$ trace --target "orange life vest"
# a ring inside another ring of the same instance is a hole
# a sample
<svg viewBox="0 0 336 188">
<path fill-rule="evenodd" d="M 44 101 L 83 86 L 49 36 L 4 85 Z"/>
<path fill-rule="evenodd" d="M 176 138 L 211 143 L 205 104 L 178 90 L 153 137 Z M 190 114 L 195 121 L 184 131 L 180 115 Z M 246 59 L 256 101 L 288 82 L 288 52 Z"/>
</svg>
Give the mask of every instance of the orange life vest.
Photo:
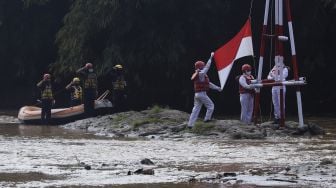
<svg viewBox="0 0 336 188">
<path fill-rule="evenodd" d="M 201 92 L 208 91 L 209 89 L 209 83 L 210 83 L 209 79 L 207 75 L 205 75 L 205 77 L 204 81 L 202 81 L 200 80 L 198 75 L 194 78 L 193 82 L 194 80 L 194 89 L 197 94 L 197 92 Z"/>
<path fill-rule="evenodd" d="M 249 93 L 253 94 L 254 93 L 254 89 L 246 89 L 239 84 L 239 93 L 243 94 L 244 93 Z M 251 80 L 252 80 L 255 78 L 251 75 L 240 75 L 243 76 L 246 80 L 247 84 L 249 85 L 251 84 Z"/>
</svg>

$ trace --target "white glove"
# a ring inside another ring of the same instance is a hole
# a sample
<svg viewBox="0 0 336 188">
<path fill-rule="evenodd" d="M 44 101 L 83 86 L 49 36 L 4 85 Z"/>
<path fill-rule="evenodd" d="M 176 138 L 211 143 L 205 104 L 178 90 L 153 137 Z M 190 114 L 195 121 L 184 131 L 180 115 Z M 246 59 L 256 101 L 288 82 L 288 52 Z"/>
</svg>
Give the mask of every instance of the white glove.
<svg viewBox="0 0 336 188">
<path fill-rule="evenodd" d="M 214 54 L 214 52 L 211 52 L 211 57 L 209 58 L 213 58 Z"/>
<path fill-rule="evenodd" d="M 220 92 L 224 89 L 218 88 L 217 91 Z"/>
</svg>

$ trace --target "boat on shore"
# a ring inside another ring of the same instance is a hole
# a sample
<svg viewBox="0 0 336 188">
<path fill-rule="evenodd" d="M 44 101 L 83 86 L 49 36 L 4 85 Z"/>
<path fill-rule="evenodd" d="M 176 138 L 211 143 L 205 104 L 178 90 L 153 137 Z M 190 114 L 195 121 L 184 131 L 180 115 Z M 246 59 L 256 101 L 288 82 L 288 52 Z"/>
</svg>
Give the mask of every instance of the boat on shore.
<svg viewBox="0 0 336 188">
<path fill-rule="evenodd" d="M 75 106 L 66 108 L 62 108 L 52 109 L 51 112 L 51 119 L 49 123 L 54 125 L 67 123 L 76 120 L 85 118 L 84 111 L 84 106 L 83 104 Z M 41 108 L 36 106 L 25 106 L 21 107 L 18 114 L 18 118 L 21 123 L 26 124 L 36 125 L 37 124 L 42 124 L 41 119 Z M 95 100 L 95 104 L 94 106 L 96 115 L 102 115 L 108 113 L 109 111 L 113 106 L 111 102 L 109 100 L 105 99 L 101 99 L 99 100 Z"/>
</svg>

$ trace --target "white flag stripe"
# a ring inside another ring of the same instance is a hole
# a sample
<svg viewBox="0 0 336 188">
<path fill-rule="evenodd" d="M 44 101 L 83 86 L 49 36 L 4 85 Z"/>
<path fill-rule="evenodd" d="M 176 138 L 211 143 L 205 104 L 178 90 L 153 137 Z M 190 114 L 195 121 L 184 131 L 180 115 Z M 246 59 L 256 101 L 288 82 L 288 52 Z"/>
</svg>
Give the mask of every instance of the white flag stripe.
<svg viewBox="0 0 336 188">
<path fill-rule="evenodd" d="M 235 59 L 236 60 L 243 57 L 248 56 L 250 56 L 254 54 L 253 52 L 252 37 L 250 36 L 246 37 L 244 37 L 241 42 L 236 56 Z"/>
<path fill-rule="evenodd" d="M 236 56 L 234 60 L 236 60 L 243 57 L 253 55 L 252 37 L 248 36 L 243 38 L 238 49 Z M 224 87 L 226 82 L 232 68 L 234 62 L 231 62 L 229 65 L 219 71 L 218 72 L 220 82 L 222 90 Z"/>
<path fill-rule="evenodd" d="M 223 89 L 226 82 L 229 74 L 233 65 L 233 61 L 232 63 L 219 71 L 218 72 L 219 77 L 221 86 L 221 89 Z"/>
</svg>

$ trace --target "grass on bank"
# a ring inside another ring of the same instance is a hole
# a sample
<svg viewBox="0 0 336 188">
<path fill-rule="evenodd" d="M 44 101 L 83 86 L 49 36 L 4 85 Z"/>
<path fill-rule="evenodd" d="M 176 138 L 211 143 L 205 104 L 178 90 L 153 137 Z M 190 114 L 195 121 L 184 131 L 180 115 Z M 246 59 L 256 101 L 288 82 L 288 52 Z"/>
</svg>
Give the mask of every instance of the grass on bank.
<svg viewBox="0 0 336 188">
<path fill-rule="evenodd" d="M 164 111 L 165 110 L 169 109 L 169 107 L 168 106 L 164 107 L 157 105 L 155 105 L 151 107 L 149 111 L 151 114 L 157 114 Z"/>
<path fill-rule="evenodd" d="M 206 123 L 202 121 L 197 121 L 194 126 L 192 130 L 191 131 L 196 134 L 205 134 L 214 129 L 215 127 L 215 125 L 214 124 L 210 122 Z"/>
<path fill-rule="evenodd" d="M 118 114 L 113 120 L 113 121 L 118 123 L 128 117 L 126 116 L 128 115 L 122 114 Z"/>
<path fill-rule="evenodd" d="M 164 122 L 162 120 L 158 118 L 149 117 L 147 118 L 143 118 L 145 119 L 138 120 L 134 122 L 133 123 L 133 128 L 137 128 L 143 125 L 148 124 L 156 124 Z"/>
<path fill-rule="evenodd" d="M 146 124 L 154 124 L 163 123 L 163 119 L 162 121 L 158 116 L 157 118 L 155 114 L 157 114 L 165 110 L 164 109 L 158 105 L 153 105 L 149 110 L 149 117 L 144 118 L 133 122 L 133 127 L 134 129 Z"/>
</svg>

